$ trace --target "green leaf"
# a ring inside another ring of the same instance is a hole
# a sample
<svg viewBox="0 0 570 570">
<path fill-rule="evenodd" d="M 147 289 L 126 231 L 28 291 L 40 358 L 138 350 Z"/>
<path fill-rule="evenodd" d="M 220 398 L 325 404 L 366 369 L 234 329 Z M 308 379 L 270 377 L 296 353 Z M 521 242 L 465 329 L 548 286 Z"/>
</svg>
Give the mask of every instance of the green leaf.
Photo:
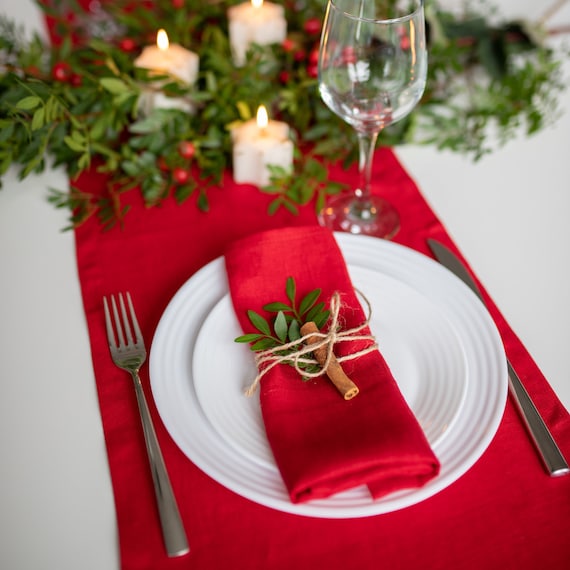
<svg viewBox="0 0 570 570">
<path fill-rule="evenodd" d="M 313 290 L 306 295 L 301 301 L 299 308 L 299 313 L 302 314 L 306 313 L 314 304 L 322 291 L 319 287 L 318 289 Z"/>
<path fill-rule="evenodd" d="M 236 337 L 233 342 L 240 343 L 248 343 L 255 342 L 265 337 L 264 336 L 264 335 L 256 333 L 248 333 L 250 334 L 246 334 Z"/>
<path fill-rule="evenodd" d="M 260 351 L 279 346 L 279 343 L 275 339 L 269 338 L 264 338 L 251 346 L 251 351 Z"/>
<path fill-rule="evenodd" d="M 318 328 L 321 329 L 323 328 L 328 320 L 330 315 L 330 311 L 326 310 L 326 311 L 321 312 L 314 316 L 313 321 Z"/>
<path fill-rule="evenodd" d="M 295 305 L 296 289 L 296 285 L 295 281 L 293 277 L 288 277 L 286 281 L 286 294 L 293 307 Z"/>
<path fill-rule="evenodd" d="M 84 145 L 79 143 L 75 139 L 70 136 L 65 136 L 64 139 L 65 144 L 72 150 L 76 152 L 82 152 L 85 150 Z"/>
<path fill-rule="evenodd" d="M 293 342 L 298 340 L 301 338 L 300 327 L 299 323 L 296 319 L 292 319 L 290 324 L 289 326 L 288 335 L 288 339 Z"/>
<path fill-rule="evenodd" d="M 242 120 L 246 121 L 252 118 L 250 107 L 243 101 L 239 101 L 237 102 L 236 103 L 236 107 L 239 115 Z"/>
<path fill-rule="evenodd" d="M 279 311 L 276 317 L 274 324 L 274 330 L 276 335 L 282 343 L 286 342 L 288 332 L 288 328 L 287 321 L 283 312 Z"/>
<path fill-rule="evenodd" d="M 40 97 L 36 96 L 27 96 L 16 103 L 16 108 L 23 110 L 31 110 L 37 107 L 41 102 Z"/>
<path fill-rule="evenodd" d="M 101 78 L 99 81 L 100 85 L 106 90 L 113 94 L 118 95 L 129 92 L 130 90 L 127 84 L 123 80 L 115 78 L 108 78 Z"/>
<path fill-rule="evenodd" d="M 249 319 L 255 328 L 266 335 L 271 336 L 271 329 L 269 324 L 266 319 L 254 311 L 252 310 L 248 310 L 247 313 Z"/>
<path fill-rule="evenodd" d="M 32 120 L 31 127 L 32 131 L 39 130 L 44 125 L 45 113 L 45 108 L 40 106 L 34 113 Z"/>
<path fill-rule="evenodd" d="M 79 170 L 84 170 L 88 168 L 89 168 L 91 160 L 90 154 L 88 152 L 84 152 L 80 157 L 77 163 Z"/>
<path fill-rule="evenodd" d="M 202 188 L 198 197 L 197 204 L 199 209 L 204 212 L 208 212 L 209 210 L 209 202 L 206 193 L 205 193 Z"/>
<path fill-rule="evenodd" d="M 284 303 L 280 302 L 275 302 L 264 305 L 263 308 L 264 310 L 269 312 L 290 311 L 291 311 L 291 307 L 288 305 Z"/>
<path fill-rule="evenodd" d="M 305 319 L 306 321 L 310 321 L 314 320 L 315 316 L 319 313 L 324 310 L 325 306 L 325 302 L 320 302 L 313 306 L 307 314 L 306 313 Z"/>
</svg>

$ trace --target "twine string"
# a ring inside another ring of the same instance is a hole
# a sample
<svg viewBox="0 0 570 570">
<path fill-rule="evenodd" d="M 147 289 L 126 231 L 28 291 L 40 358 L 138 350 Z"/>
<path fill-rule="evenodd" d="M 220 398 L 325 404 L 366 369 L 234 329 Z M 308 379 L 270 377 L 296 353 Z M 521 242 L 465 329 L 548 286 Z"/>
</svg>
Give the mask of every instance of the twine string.
<svg viewBox="0 0 570 570">
<path fill-rule="evenodd" d="M 333 293 L 330 304 L 331 322 L 328 332 L 311 332 L 294 341 L 264 350 L 255 353 L 255 361 L 259 372 L 246 391 L 246 396 L 253 396 L 261 380 L 271 369 L 280 364 L 292 365 L 298 374 L 306 378 L 316 378 L 326 374 L 327 369 L 334 355 L 334 347 L 336 343 L 350 341 L 369 341 L 373 343 L 358 351 L 336 358 L 339 363 L 355 359 L 375 351 L 378 347 L 374 335 L 359 333 L 369 326 L 372 313 L 371 305 L 368 300 L 360 291 L 356 290 L 366 304 L 368 316 L 363 323 L 353 328 L 345 330 L 340 330 L 339 323 L 340 310 L 342 306 L 339 292 Z M 303 364 L 320 366 L 316 359 L 307 355 L 321 348 L 326 348 L 326 358 L 322 366 L 316 372 L 310 372 L 302 368 Z M 296 346 L 300 347 L 293 352 L 284 354 L 284 352 Z M 306 341 L 310 339 L 318 339 L 309 344 Z"/>
</svg>

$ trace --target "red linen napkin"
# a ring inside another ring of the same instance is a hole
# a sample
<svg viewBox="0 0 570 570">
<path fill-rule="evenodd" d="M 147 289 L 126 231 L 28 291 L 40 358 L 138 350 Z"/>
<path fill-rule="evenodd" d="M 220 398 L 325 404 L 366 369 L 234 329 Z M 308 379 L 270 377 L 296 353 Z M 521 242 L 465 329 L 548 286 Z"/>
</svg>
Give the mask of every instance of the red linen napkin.
<svg viewBox="0 0 570 570">
<path fill-rule="evenodd" d="M 324 497 L 367 483 L 372 497 L 377 498 L 400 489 L 422 486 L 439 472 L 439 465 L 417 421 L 404 399 L 382 355 L 377 350 L 342 364 L 345 370 L 361 391 L 351 400 L 345 401 L 330 381 L 322 377 L 304 382 L 292 366 L 281 364 L 271 369 L 262 379 L 260 385 L 261 409 L 269 442 L 292 501 L 296 503 Z M 321 299 L 329 305 L 333 292 L 341 293 L 342 304 L 339 316 L 345 330 L 357 327 L 367 320 L 356 296 L 341 252 L 331 232 L 318 226 L 273 230 L 253 235 L 233 243 L 225 254 L 226 266 L 234 309 L 244 332 L 257 332 L 247 317 L 247 310 L 252 309 L 270 319 L 275 316 L 263 311 L 262 306 L 273 301 L 287 302 L 285 283 L 290 276 L 295 279 L 299 299 L 314 289 L 322 288 Z M 362 350 L 363 341 L 338 342 L 334 351 L 339 356 Z"/>
</svg>

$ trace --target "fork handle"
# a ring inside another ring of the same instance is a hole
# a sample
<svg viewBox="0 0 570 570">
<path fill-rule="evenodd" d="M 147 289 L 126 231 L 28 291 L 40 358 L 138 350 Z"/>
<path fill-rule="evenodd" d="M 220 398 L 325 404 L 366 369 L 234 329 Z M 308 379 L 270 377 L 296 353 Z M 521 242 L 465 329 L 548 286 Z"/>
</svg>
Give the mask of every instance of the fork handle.
<svg viewBox="0 0 570 570">
<path fill-rule="evenodd" d="M 139 410 L 153 479 L 155 493 L 166 551 L 169 557 L 181 556 L 189 552 L 189 548 L 186 535 L 158 442 L 138 372 L 134 371 L 132 373 Z"/>
</svg>

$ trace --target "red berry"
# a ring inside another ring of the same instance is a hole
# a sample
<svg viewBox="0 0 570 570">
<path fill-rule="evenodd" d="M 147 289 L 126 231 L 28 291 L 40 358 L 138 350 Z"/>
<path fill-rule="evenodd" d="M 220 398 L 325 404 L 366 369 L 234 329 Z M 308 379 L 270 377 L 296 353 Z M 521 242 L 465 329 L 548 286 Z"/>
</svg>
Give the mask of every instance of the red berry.
<svg viewBox="0 0 570 570">
<path fill-rule="evenodd" d="M 196 150 L 195 146 L 192 142 L 188 141 L 181 141 L 178 146 L 178 151 L 181 157 L 188 159 L 192 158 L 195 154 Z"/>
<path fill-rule="evenodd" d="M 305 60 L 306 56 L 306 51 L 303 49 L 298 49 L 294 54 L 294 60 L 298 62 L 301 62 Z"/>
<path fill-rule="evenodd" d="M 55 80 L 62 82 L 66 82 L 70 80 L 71 74 L 71 69 L 68 63 L 64 62 L 57 62 L 52 68 L 52 74 Z"/>
<path fill-rule="evenodd" d="M 73 73 L 70 78 L 70 84 L 76 87 L 80 86 L 82 83 L 82 76 L 78 74 L 74 73 Z"/>
<path fill-rule="evenodd" d="M 279 78 L 281 83 L 285 84 L 288 83 L 289 79 L 290 79 L 290 75 L 289 71 L 285 70 L 282 70 L 279 74 Z"/>
<path fill-rule="evenodd" d="M 173 178 L 176 183 L 180 185 L 184 184 L 188 182 L 190 178 L 190 174 L 188 170 L 185 169 L 180 167 L 176 167 L 173 171 Z"/>
<path fill-rule="evenodd" d="M 304 29 L 306 33 L 312 35 L 316 35 L 320 33 L 321 27 L 321 23 L 319 19 L 317 18 L 311 18 L 306 21 L 304 25 Z"/>
<path fill-rule="evenodd" d="M 309 55 L 309 59 L 308 59 L 310 64 L 317 64 L 319 59 L 319 48 L 317 47 L 312 50 Z"/>
<path fill-rule="evenodd" d="M 123 38 L 119 43 L 119 48 L 123 51 L 128 53 L 131 52 L 135 51 L 137 49 L 137 45 L 134 39 L 132 38 Z"/>
<path fill-rule="evenodd" d="M 170 170 L 166 159 L 164 156 L 160 156 L 158 159 L 157 163 L 160 170 L 164 172 Z"/>
<path fill-rule="evenodd" d="M 285 52 L 292 52 L 294 49 L 296 44 L 295 43 L 291 38 L 286 38 L 282 43 L 282 48 L 283 48 Z"/>
<path fill-rule="evenodd" d="M 317 78 L 318 76 L 318 65 L 316 64 L 309 64 L 307 68 L 307 72 L 309 76 L 313 78 Z"/>
<path fill-rule="evenodd" d="M 176 9 L 179 9 L 184 7 L 185 1 L 183 0 L 171 0 L 172 7 Z"/>
</svg>

